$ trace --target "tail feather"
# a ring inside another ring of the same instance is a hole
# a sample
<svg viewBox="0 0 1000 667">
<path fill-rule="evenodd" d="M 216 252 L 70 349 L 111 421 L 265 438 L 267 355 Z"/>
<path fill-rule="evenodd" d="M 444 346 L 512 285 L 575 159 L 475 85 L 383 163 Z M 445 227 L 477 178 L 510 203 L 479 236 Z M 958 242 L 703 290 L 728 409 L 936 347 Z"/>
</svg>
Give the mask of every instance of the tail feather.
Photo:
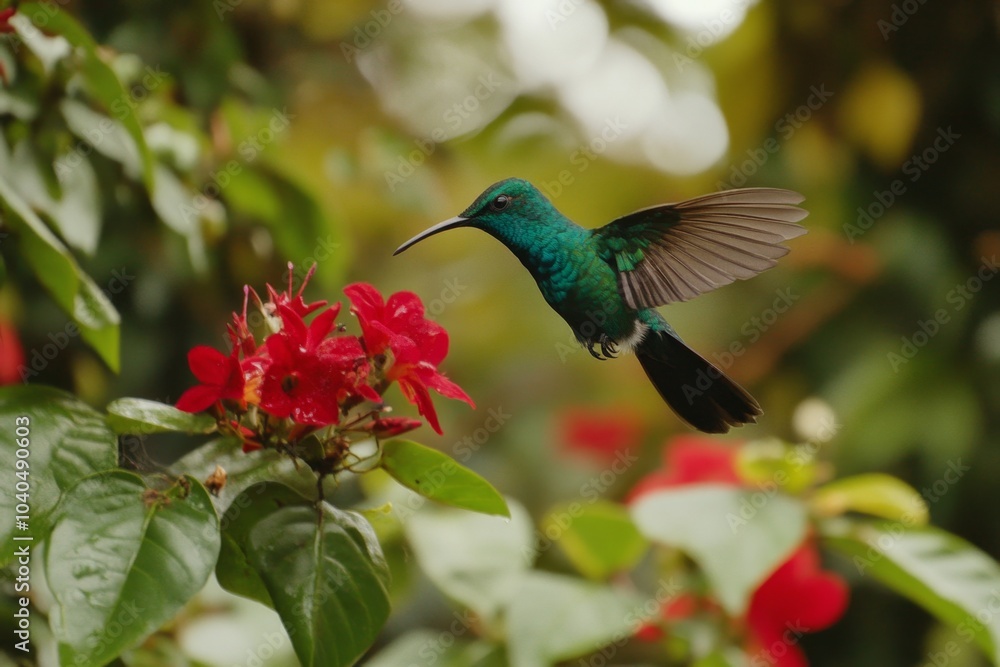
<svg viewBox="0 0 1000 667">
<path fill-rule="evenodd" d="M 733 426 L 756 422 L 756 417 L 762 414 L 762 408 L 751 395 L 712 364 L 690 349 L 678 338 L 666 332 L 650 331 L 636 349 L 636 354 L 646 374 L 661 396 L 679 416 L 692 426 L 704 432 L 713 433 L 725 433 Z"/>
</svg>

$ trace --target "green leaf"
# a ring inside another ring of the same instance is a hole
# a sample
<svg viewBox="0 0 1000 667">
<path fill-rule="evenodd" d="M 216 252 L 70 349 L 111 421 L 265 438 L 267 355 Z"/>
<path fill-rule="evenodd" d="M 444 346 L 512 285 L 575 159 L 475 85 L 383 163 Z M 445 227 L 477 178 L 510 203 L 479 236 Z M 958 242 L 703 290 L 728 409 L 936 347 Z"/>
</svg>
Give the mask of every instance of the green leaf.
<svg viewBox="0 0 1000 667">
<path fill-rule="evenodd" d="M 507 634 L 511 663 L 520 667 L 547 667 L 553 663 L 593 652 L 613 642 L 624 640 L 631 636 L 642 622 L 643 607 L 642 600 L 607 586 L 560 575 L 533 571 L 527 574 L 507 610 Z"/>
<path fill-rule="evenodd" d="M 103 665 L 168 622 L 207 581 L 219 552 L 219 522 L 206 489 L 190 477 L 162 492 L 150 490 L 138 476 L 121 470 L 85 478 L 67 492 L 57 511 L 47 553 L 46 576 L 56 602 L 50 619 L 57 639 L 61 664 Z"/>
<path fill-rule="evenodd" d="M 18 12 L 30 17 L 44 17 L 44 22 L 36 20 L 36 25 L 43 25 L 46 32 L 64 37 L 82 56 L 81 64 L 84 84 L 90 96 L 104 107 L 107 112 L 115 114 L 130 135 L 140 156 L 142 170 L 141 174 L 148 190 L 153 191 L 152 157 L 145 140 L 142 127 L 134 110 L 128 102 L 131 98 L 130 93 L 126 91 L 112 69 L 102 60 L 98 51 L 99 47 L 87 31 L 71 16 L 49 3 L 22 2 Z"/>
<path fill-rule="evenodd" d="M 366 660 L 365 667 L 391 667 L 429 665 L 433 656 L 433 665 L 441 667 L 507 667 L 510 663 L 506 659 L 502 648 L 483 641 L 463 641 L 461 637 L 472 634 L 472 628 L 475 621 L 471 614 L 457 618 L 459 623 L 450 623 L 447 632 L 424 630 L 411 631 L 397 639 L 370 659 Z"/>
<path fill-rule="evenodd" d="M 215 471 L 216 466 L 221 466 L 227 474 L 225 485 L 213 499 L 220 514 L 225 513 L 245 489 L 262 482 L 275 481 L 289 487 L 302 497 L 311 500 L 316 499 L 316 475 L 307 466 L 299 464 L 291 457 L 272 450 L 260 450 L 244 454 L 238 439 L 230 437 L 220 437 L 210 441 L 184 456 L 170 467 L 171 474 L 178 475 L 188 474 L 199 479 L 204 480 Z"/>
<path fill-rule="evenodd" d="M 165 225 L 185 238 L 192 263 L 196 270 L 205 271 L 208 261 L 205 253 L 203 228 L 200 223 L 202 216 L 195 205 L 196 193 L 190 190 L 171 169 L 157 162 L 154 167 L 154 177 L 155 185 L 151 194 L 151 202 L 154 210 Z"/>
<path fill-rule="evenodd" d="M 954 628 L 958 635 L 967 641 L 975 640 L 994 664 L 1000 664 L 1000 613 L 995 613 L 997 593 L 1000 588 L 1000 565 L 988 555 L 959 537 L 933 527 L 906 529 L 898 521 L 878 524 L 838 521 L 829 523 L 824 532 L 826 544 L 851 558 L 860 575 L 870 575 L 938 617 L 943 623 Z"/>
<path fill-rule="evenodd" d="M 17 481 L 26 481 L 30 486 L 30 530 L 19 534 L 31 535 L 36 541 L 44 540 L 49 533 L 51 513 L 62 495 L 82 477 L 112 469 L 117 465 L 118 450 L 117 439 L 106 425 L 103 416 L 67 392 L 42 385 L 14 385 L 0 388 L 0 422 L 9 425 L 9 437 L 0 439 L 0 467 L 13 480 L 4 488 L 12 491 L 0 493 L 0 564 L 8 562 L 17 544 L 11 539 L 15 534 L 15 507 L 19 501 L 13 492 Z M 27 438 L 28 446 L 20 447 L 16 438 Z M 29 456 L 22 458 L 17 456 L 17 450 L 26 450 Z M 26 473 L 23 480 L 12 477 L 19 472 Z"/>
<path fill-rule="evenodd" d="M 30 139 L 25 138 L 15 144 L 9 158 L 4 155 L 5 151 L 0 148 L 0 166 L 7 168 L 11 186 L 21 195 L 25 202 L 36 210 L 44 212 L 67 244 L 89 255 L 93 254 L 97 247 L 101 225 L 101 216 L 97 176 L 89 160 L 78 154 L 57 158 L 55 163 L 62 166 L 54 172 L 52 160 L 46 155 L 38 155 L 41 151 Z M 72 169 L 67 166 L 71 157 Z"/>
<path fill-rule="evenodd" d="M 272 608 L 275 606 L 264 580 L 255 567 L 248 562 L 245 547 L 250 530 L 263 519 L 286 506 L 312 506 L 310 501 L 289 487 L 277 482 L 267 481 L 244 488 L 231 504 L 222 519 L 222 543 L 216 569 L 216 576 L 221 586 L 232 593 L 252 599 Z"/>
<path fill-rule="evenodd" d="M 404 486 L 427 498 L 449 505 L 478 512 L 509 517 L 510 512 L 504 499 L 497 490 L 479 475 L 462 466 L 444 453 L 408 440 L 397 439 L 384 442 L 380 466 Z"/>
<path fill-rule="evenodd" d="M 268 483 L 249 488 L 243 494 L 250 501 L 233 506 L 230 511 L 239 513 L 237 519 L 226 528 L 228 537 L 244 556 L 246 565 L 253 569 L 288 632 L 300 662 L 307 666 L 334 667 L 352 665 L 364 654 L 376 639 L 389 614 L 388 571 L 372 528 L 359 514 L 339 510 L 327 504 L 286 504 L 294 499 L 293 491 Z"/>
<path fill-rule="evenodd" d="M 827 484 L 817 490 L 811 501 L 811 505 L 818 513 L 829 516 L 837 516 L 850 510 L 901 522 L 908 527 L 925 525 L 930 517 L 926 503 L 920 493 L 898 478 L 879 473 L 869 473 L 841 479 Z"/>
<path fill-rule="evenodd" d="M 807 524 L 806 508 L 801 502 L 775 492 L 771 494 L 715 484 L 700 484 L 647 493 L 631 506 L 632 517 L 641 532 L 651 540 L 680 548 L 695 560 L 704 572 L 723 607 L 732 615 L 740 615 L 745 611 L 752 591 L 805 539 Z"/>
<path fill-rule="evenodd" d="M 66 248 L 2 176 L 0 176 L 0 197 L 10 214 L 8 221 L 17 233 L 21 253 L 39 280 L 52 295 L 56 302 L 79 326 L 81 336 L 89 343 L 111 369 L 117 373 L 119 366 L 119 315 L 106 296 L 83 271 Z"/>
<path fill-rule="evenodd" d="M 133 139 L 122 123 L 76 99 L 66 98 L 60 102 L 59 107 L 69 130 L 88 146 L 92 145 L 94 151 L 122 165 L 125 175 L 139 180 L 142 168 L 140 155 Z M 73 163 L 80 154 L 71 152 L 57 164 L 57 171 L 65 174 L 67 170 L 74 169 Z M 97 127 L 100 139 L 99 142 L 93 133 Z"/>
<path fill-rule="evenodd" d="M 802 492 L 814 483 L 817 473 L 815 455 L 818 446 L 814 443 L 804 445 L 790 446 L 779 440 L 774 438 L 750 442 L 739 449 L 736 464 L 740 477 L 749 484 L 763 489 L 775 487 L 788 494 L 794 495 Z"/>
<path fill-rule="evenodd" d="M 538 551 L 551 543 L 534 544 L 534 529 L 528 512 L 518 503 L 509 500 L 511 519 L 437 508 L 416 513 L 405 522 L 404 528 L 418 564 L 432 582 L 446 595 L 476 612 L 487 625 L 496 624 L 501 610 L 513 599 L 518 583 L 534 561 Z"/>
<path fill-rule="evenodd" d="M 123 398 L 110 402 L 107 407 L 108 414 L 107 423 L 118 434 L 147 434 L 165 432 L 210 433 L 216 429 L 216 421 L 211 415 L 187 413 L 167 404 L 140 398 Z"/>
<path fill-rule="evenodd" d="M 626 507 L 603 499 L 590 504 L 572 502 L 554 508 L 542 522 L 542 528 L 546 535 L 558 535 L 557 541 L 576 568 L 587 577 L 594 579 L 604 579 L 617 572 L 629 569 L 637 564 L 649 547 L 648 543 L 633 523 Z"/>
</svg>

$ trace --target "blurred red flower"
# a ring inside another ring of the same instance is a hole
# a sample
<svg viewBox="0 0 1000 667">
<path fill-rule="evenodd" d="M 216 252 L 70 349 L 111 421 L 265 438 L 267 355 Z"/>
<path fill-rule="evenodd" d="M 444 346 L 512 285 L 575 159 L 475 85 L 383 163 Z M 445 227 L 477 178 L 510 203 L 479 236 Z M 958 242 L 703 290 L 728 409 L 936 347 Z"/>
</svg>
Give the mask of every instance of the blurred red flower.
<svg viewBox="0 0 1000 667">
<path fill-rule="evenodd" d="M 823 630 L 838 620 L 846 611 L 849 595 L 848 587 L 841 576 L 821 570 L 820 555 L 813 541 L 808 540 L 793 553 L 791 557 L 767 578 L 754 593 L 747 614 L 747 624 L 749 631 L 748 651 L 751 655 L 751 664 L 760 657 L 768 664 L 784 667 L 805 667 L 809 663 L 798 645 L 803 634 Z"/>
<path fill-rule="evenodd" d="M 747 648 L 752 664 L 767 664 L 782 667 L 804 667 L 809 664 L 798 645 L 803 634 L 825 629 L 841 617 L 846 610 L 849 594 L 846 584 L 838 574 L 821 570 L 819 552 L 812 540 L 807 538 L 754 592 L 745 619 L 748 631 Z M 672 487 L 704 483 L 744 485 L 736 470 L 735 459 L 738 449 L 701 436 L 681 436 L 673 439 L 664 451 L 665 468 L 647 475 L 634 487 L 628 498 L 629 503 L 645 494 Z M 657 638 L 657 629 L 648 625 L 640 628 L 637 635 L 640 639 Z M 677 617 L 675 608 L 666 618 Z"/>
<path fill-rule="evenodd" d="M 627 410 L 612 409 L 598 411 L 578 408 L 566 411 L 560 416 L 558 426 L 558 440 L 565 451 L 591 458 L 601 465 L 610 465 L 616 458 L 619 453 L 638 446 L 644 430 L 641 418 L 636 414 Z"/>
<path fill-rule="evenodd" d="M 627 499 L 630 503 L 643 494 L 659 489 L 695 483 L 717 483 L 737 485 L 742 484 L 734 465 L 736 449 L 709 438 L 695 435 L 681 435 L 673 438 L 663 451 L 664 467 L 645 476 L 633 487 Z"/>
<path fill-rule="evenodd" d="M 17 10 L 14 6 L 0 10 L 0 34 L 7 33 L 15 33 L 15 28 L 8 22 L 15 14 Z"/>
<path fill-rule="evenodd" d="M 16 329 L 8 322 L 0 320 L 0 385 L 14 384 L 22 381 L 21 370 L 25 368 L 26 359 L 23 347 Z"/>
<path fill-rule="evenodd" d="M 384 370 L 386 379 L 398 382 L 401 390 L 409 402 L 417 406 L 419 412 L 438 433 L 442 432 L 428 389 L 432 389 L 447 397 L 464 401 L 474 408 L 474 402 L 459 386 L 446 378 L 437 368 L 448 352 L 448 336 L 444 328 L 425 317 L 424 307 L 418 296 L 411 292 L 397 292 L 386 301 L 373 286 L 363 283 L 355 283 L 343 289 L 352 304 L 351 311 L 357 316 L 362 329 L 364 346 L 369 356 L 376 357 L 391 352 L 392 358 L 384 361 L 389 366 Z"/>
</svg>

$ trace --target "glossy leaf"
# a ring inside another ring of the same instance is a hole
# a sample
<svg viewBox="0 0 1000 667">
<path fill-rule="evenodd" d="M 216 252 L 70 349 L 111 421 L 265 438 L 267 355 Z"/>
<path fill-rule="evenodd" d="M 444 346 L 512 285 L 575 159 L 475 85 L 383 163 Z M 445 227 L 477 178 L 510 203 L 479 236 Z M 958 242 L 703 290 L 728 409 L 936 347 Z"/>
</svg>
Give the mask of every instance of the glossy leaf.
<svg viewBox="0 0 1000 667">
<path fill-rule="evenodd" d="M 124 398 L 110 402 L 107 407 L 108 414 L 107 423 L 116 433 L 145 434 L 165 432 L 210 433 L 216 429 L 216 421 L 212 416 L 205 414 L 193 414 L 178 410 L 174 406 L 140 398 Z"/>
<path fill-rule="evenodd" d="M 695 560 L 705 573 L 718 600 L 729 613 L 736 615 L 744 613 L 753 590 L 805 539 L 807 526 L 805 506 L 799 501 L 777 493 L 754 492 L 726 485 L 700 484 L 647 493 L 631 506 L 632 517 L 641 532 L 651 540 L 680 548 Z"/>
<path fill-rule="evenodd" d="M 532 522 L 526 510 L 517 502 L 509 501 L 511 520 L 450 509 L 425 510 L 412 515 L 405 523 L 406 534 L 419 566 L 442 592 L 475 612 L 489 625 L 497 622 L 501 610 L 512 600 L 519 582 L 534 561 L 539 550 L 550 546 L 551 542 L 536 543 Z"/>
<path fill-rule="evenodd" d="M 648 543 L 633 523 L 626 507 L 609 501 L 600 500 L 590 504 L 574 502 L 561 505 L 551 510 L 541 524 L 545 535 L 558 535 L 557 541 L 570 560 L 581 573 L 592 579 L 603 579 L 616 572 L 627 570 L 637 564 L 649 547 Z"/>
<path fill-rule="evenodd" d="M 213 568 L 219 551 L 219 522 L 206 489 L 190 477 L 162 492 L 150 490 L 138 475 L 120 471 L 87 477 L 68 491 L 56 514 L 47 554 L 46 575 L 56 602 L 51 618 L 62 664 L 102 665 L 151 634 L 170 619 L 202 588 Z"/>
<path fill-rule="evenodd" d="M 0 493 L 0 563 L 7 563 L 17 545 L 12 539 L 15 534 L 30 535 L 37 541 L 47 537 L 50 526 L 50 515 L 62 494 L 84 477 L 114 468 L 117 464 L 118 451 L 117 438 L 107 427 L 102 415 L 67 392 L 42 385 L 14 385 L 0 388 L 0 421 L 9 425 L 9 436 L 0 440 L 0 464 L 10 477 L 9 492 Z M 13 492 L 18 481 L 30 484 L 30 517 L 28 531 L 15 531 L 15 508 L 19 500 Z M 20 447 L 15 437 L 27 439 L 28 447 Z M 17 456 L 17 449 L 27 450 L 29 456 L 22 458 Z M 26 425 L 22 423 L 25 416 L 30 422 Z M 14 478 L 19 471 L 24 477 Z"/>
<path fill-rule="evenodd" d="M 907 529 L 897 522 L 876 524 L 839 521 L 830 524 L 824 532 L 826 544 L 848 556 L 860 575 L 870 575 L 938 617 L 942 623 L 955 628 L 957 635 L 968 641 L 975 640 L 993 664 L 1000 664 L 1000 614 L 990 611 L 997 608 L 997 592 L 1000 588 L 1000 565 L 993 558 L 959 537 L 933 527 Z"/>
<path fill-rule="evenodd" d="M 608 644 L 626 639 L 631 636 L 642 623 L 643 601 L 637 597 L 623 593 L 606 585 L 598 584 L 560 575 L 532 571 L 524 578 L 507 611 L 507 634 L 511 663 L 520 667 L 546 667 L 560 661 L 591 653 Z"/>
<path fill-rule="evenodd" d="M 221 466 L 226 473 L 226 483 L 213 498 L 220 513 L 225 513 L 244 490 L 256 484 L 268 481 L 277 481 L 293 490 L 302 497 L 311 500 L 316 498 L 316 475 L 307 466 L 300 464 L 290 457 L 273 450 L 260 450 L 244 454 L 237 438 L 221 437 L 210 440 L 174 463 L 169 469 L 174 475 L 189 474 L 203 481 L 215 471 L 216 466 Z"/>
<path fill-rule="evenodd" d="M 480 476 L 464 467 L 442 452 L 408 440 L 396 439 L 385 442 L 380 465 L 395 479 L 408 488 L 423 496 L 444 504 L 478 512 L 509 517 L 510 512 L 504 499 L 496 489 Z"/>
<path fill-rule="evenodd" d="M 222 519 L 222 542 L 216 569 L 216 576 L 221 586 L 232 593 L 252 599 L 272 608 L 274 604 L 263 578 L 254 566 L 248 562 L 246 552 L 247 537 L 251 529 L 260 521 L 282 508 L 289 506 L 301 506 L 312 507 L 312 503 L 293 489 L 281 483 L 269 481 L 244 487 L 234 499 Z"/>
<path fill-rule="evenodd" d="M 827 516 L 839 515 L 849 511 L 859 512 L 896 521 L 900 521 L 909 527 L 925 525 L 930 517 L 926 503 L 920 493 L 900 479 L 882 473 L 869 473 L 841 479 L 829 483 L 818 489 L 812 499 L 811 504 L 816 511 Z"/>
<path fill-rule="evenodd" d="M 50 292 L 57 303 L 77 324 L 82 338 L 89 343 L 111 369 L 117 372 L 119 365 L 119 315 L 109 300 L 84 272 L 66 248 L 4 178 L 0 175 L 0 199 L 11 215 L 6 218 L 18 235 L 18 245 L 20 252 L 39 280 Z"/>
<path fill-rule="evenodd" d="M 318 506 L 304 502 L 286 487 L 272 483 L 250 487 L 243 494 L 250 501 L 234 503 L 226 517 L 233 517 L 226 527 L 226 551 L 234 547 L 243 559 L 245 567 L 256 573 L 253 583 L 258 600 L 262 589 L 281 618 L 301 663 L 308 666 L 334 667 L 352 665 L 364 654 L 376 639 L 389 614 L 388 571 L 378 542 L 370 525 L 358 514 L 337 509 L 325 503 Z M 224 573 L 219 582 L 230 586 L 233 580 Z M 231 561 L 220 560 L 219 572 Z"/>
</svg>

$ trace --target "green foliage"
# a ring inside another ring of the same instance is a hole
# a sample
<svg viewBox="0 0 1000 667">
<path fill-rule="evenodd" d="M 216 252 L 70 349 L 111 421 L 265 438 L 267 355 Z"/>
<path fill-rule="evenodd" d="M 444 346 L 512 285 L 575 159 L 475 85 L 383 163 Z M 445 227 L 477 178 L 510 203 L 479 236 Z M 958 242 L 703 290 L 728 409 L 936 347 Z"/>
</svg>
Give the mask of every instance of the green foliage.
<svg viewBox="0 0 1000 667">
<path fill-rule="evenodd" d="M 871 473 L 841 479 L 828 483 L 817 490 L 812 500 L 812 506 L 818 513 L 836 516 L 849 511 L 859 512 L 883 518 L 901 522 L 908 527 L 922 526 L 928 522 L 928 509 L 923 497 L 914 489 L 903 481 L 888 475 L 876 473 Z"/>
<path fill-rule="evenodd" d="M 219 521 L 206 490 L 195 479 L 183 478 L 163 491 L 151 488 L 138 476 L 123 472 L 111 472 L 87 477 L 66 492 L 55 515 L 46 564 L 46 575 L 57 605 L 50 619 L 59 645 L 60 660 L 66 664 L 103 665 L 168 622 L 205 583 L 219 552 Z"/>
<path fill-rule="evenodd" d="M 401 484 L 425 497 L 449 505 L 483 513 L 510 517 L 510 512 L 502 496 L 482 477 L 458 464 L 450 457 L 430 448 L 411 441 L 397 439 L 384 442 L 380 466 Z"/>
<path fill-rule="evenodd" d="M 6 424 L 20 426 L 23 430 L 13 431 L 19 436 L 0 439 L 0 462 L 10 474 L 18 473 L 15 481 L 25 482 L 30 486 L 31 534 L 38 540 L 46 539 L 51 526 L 51 514 L 63 495 L 81 478 L 113 469 L 117 464 L 117 441 L 105 424 L 103 416 L 67 392 L 44 386 L 29 385 L 0 387 L 0 418 Z M 8 563 L 17 545 L 12 539 L 15 533 L 15 506 L 24 500 L 13 493 L 2 493 L 0 497 L 1 532 L 0 563 Z M 27 456 L 16 454 L 19 449 L 26 450 Z"/>
<path fill-rule="evenodd" d="M 162 432 L 208 433 L 216 430 L 216 421 L 208 414 L 194 414 L 183 412 L 172 406 L 144 399 L 126 398 L 110 402 L 107 407 L 108 414 L 107 423 L 117 433 L 139 433 L 148 434 Z"/>
<path fill-rule="evenodd" d="M 1000 586 L 1000 565 L 985 553 L 958 537 L 934 528 L 907 529 L 899 523 L 868 524 L 864 523 L 838 524 L 827 530 L 826 539 L 830 546 L 848 556 L 860 575 L 871 576 L 935 614 L 942 622 L 954 628 L 959 637 L 968 642 L 975 640 L 994 664 L 1000 663 L 1000 615 L 992 610 L 996 607 L 996 592 Z"/>
<path fill-rule="evenodd" d="M 263 483 L 245 490 L 224 517 L 226 546 L 216 568 L 220 582 L 234 592 L 272 606 L 279 613 L 302 665 L 353 665 L 375 640 L 389 613 L 388 572 L 380 546 L 369 523 L 358 514 L 339 510 L 325 503 L 315 505 L 295 496 L 287 486 Z"/>
<path fill-rule="evenodd" d="M 559 534 L 558 542 L 577 570 L 590 578 L 600 580 L 608 577 L 615 573 L 629 570 L 636 566 L 649 547 L 647 541 L 632 522 L 626 507 L 607 501 L 599 501 L 582 507 L 577 503 L 562 504 L 552 509 L 541 524 L 542 530 L 549 534 Z"/>
</svg>

